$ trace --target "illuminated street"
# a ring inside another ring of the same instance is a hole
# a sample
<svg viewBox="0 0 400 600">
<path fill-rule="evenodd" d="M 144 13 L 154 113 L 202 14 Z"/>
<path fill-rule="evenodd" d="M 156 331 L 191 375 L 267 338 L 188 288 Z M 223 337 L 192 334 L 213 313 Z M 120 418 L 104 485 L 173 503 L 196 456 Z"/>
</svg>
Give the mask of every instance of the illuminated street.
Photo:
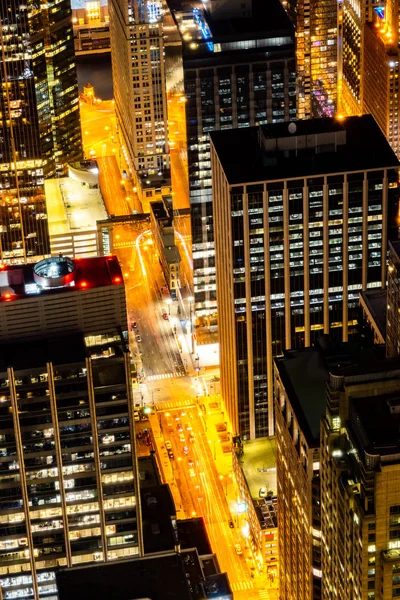
<svg viewBox="0 0 400 600">
<path fill-rule="evenodd" d="M 211 432 L 206 430 L 200 407 L 206 403 L 205 393 L 218 394 L 219 386 L 210 376 L 196 378 L 187 339 L 182 330 L 177 302 L 173 302 L 163 290 L 165 281 L 149 228 L 144 224 L 127 223 L 113 226 L 113 249 L 120 262 L 125 282 L 129 320 L 131 352 L 138 372 L 138 383 L 134 387 L 134 401 L 137 406 L 147 406 L 153 410 L 149 420 L 138 423 L 138 430 L 142 431 L 138 444 L 138 455 L 147 455 L 153 447 L 158 453 L 162 479 L 170 484 L 179 517 L 203 516 L 212 548 L 216 552 L 221 570 L 228 573 L 235 599 L 244 600 L 275 599 L 274 591 L 266 590 L 264 576 L 258 573 L 243 533 L 240 517 L 235 511 L 236 499 L 230 472 L 230 442 L 224 456 Z M 127 215 L 133 212 L 123 186 L 116 156 L 119 152 L 114 152 L 108 157 L 104 155 L 98 160 L 103 179 L 102 189 L 109 214 Z M 177 237 L 181 253 L 191 272 L 192 264 L 190 253 L 190 217 L 186 214 L 181 220 L 185 224 L 184 233 Z M 168 456 L 166 442 L 170 443 L 173 459 Z M 233 528 L 228 524 L 234 522 Z"/>
</svg>

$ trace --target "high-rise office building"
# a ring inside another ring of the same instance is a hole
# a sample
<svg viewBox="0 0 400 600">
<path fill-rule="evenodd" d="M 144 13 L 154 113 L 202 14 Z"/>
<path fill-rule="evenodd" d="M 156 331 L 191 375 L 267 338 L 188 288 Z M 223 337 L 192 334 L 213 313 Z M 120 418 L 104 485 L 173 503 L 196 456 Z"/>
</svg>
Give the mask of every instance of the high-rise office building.
<svg viewBox="0 0 400 600">
<path fill-rule="evenodd" d="M 235 131 L 213 132 L 211 136 L 211 158 L 213 173 L 213 214 L 216 245 L 217 288 L 222 391 L 234 431 L 251 438 L 273 432 L 273 356 L 282 354 L 285 349 L 309 347 L 322 332 L 346 341 L 358 319 L 358 291 L 386 286 L 386 252 L 389 223 L 394 222 L 398 207 L 398 162 L 383 134 L 370 115 L 339 120 L 328 118 L 262 126 Z"/>
<path fill-rule="evenodd" d="M 329 375 L 321 349 L 308 348 L 289 351 L 274 361 L 274 387 L 277 451 L 277 462 L 276 466 L 279 525 L 279 540 L 280 595 L 287 600 L 316 600 L 321 598 L 321 526 L 319 472 L 320 438 L 320 419 L 324 415 L 326 402 L 325 388 Z"/>
<path fill-rule="evenodd" d="M 325 417 L 321 421 L 320 477 L 321 481 L 321 507 L 322 599 L 327 600 L 350 598 L 357 600 L 381 600 L 398 597 L 400 590 L 399 580 L 400 558 L 400 504 L 399 500 L 400 478 L 399 444 L 400 408 L 400 360 L 384 360 L 384 348 L 380 361 L 364 354 L 357 365 L 342 366 L 341 372 L 331 374 L 327 386 L 327 404 Z"/>
<path fill-rule="evenodd" d="M 386 36 L 374 25 L 367 22 L 364 26 L 363 73 L 362 83 L 363 87 L 362 100 L 363 112 L 372 114 L 383 132 L 396 155 L 400 157 L 400 106 L 399 83 L 399 48 L 391 41 L 388 45 Z"/>
<path fill-rule="evenodd" d="M 337 102 L 338 58 L 338 3 L 334 0 L 281 0 L 294 25 L 296 34 L 297 86 L 298 95 L 297 106 L 297 117 L 302 119 L 321 116 L 333 116 L 336 110 Z"/>
<path fill-rule="evenodd" d="M 34 265 L 5 268 L 0 273 L 0 318 L 2 325 L 0 351 L 0 447 L 0 583 L 3 598 L 58 599 L 54 573 L 58 568 L 133 557 L 143 550 L 135 441 L 125 298 L 121 270 L 115 257 L 73 260 L 65 258 L 46 259 Z"/>
<path fill-rule="evenodd" d="M 179 10 L 176 3 L 169 3 L 181 37 L 182 47 L 183 82 L 186 101 L 186 121 L 190 201 L 191 209 L 195 312 L 198 318 L 216 316 L 217 303 L 216 294 L 214 239 L 214 229 L 212 213 L 211 173 L 209 138 L 210 131 L 241 128 L 264 123 L 274 123 L 296 118 L 296 82 L 293 27 L 278 0 L 232 3 L 221 0 L 214 0 L 208 12 L 200 1 L 190 10 L 186 7 Z"/>
<path fill-rule="evenodd" d="M 384 133 L 395 153 L 400 156 L 399 108 L 399 63 L 398 30 L 400 22 L 397 3 L 388 2 L 383 6 L 376 6 L 361 0 L 344 0 L 342 4 L 341 55 L 340 62 L 342 75 L 340 79 L 339 102 L 339 113 L 350 115 L 372 114 Z"/>
<path fill-rule="evenodd" d="M 37 6 L 7 0 L 0 3 L 0 66 L 3 91 L 0 98 L 0 259 L 23 262 L 33 256 L 41 256 L 49 253 L 45 200 L 43 183 L 45 178 L 63 170 L 67 162 L 81 158 L 81 139 L 78 92 L 75 64 L 70 0 L 52 1 Z"/>
<path fill-rule="evenodd" d="M 162 0 L 110 0 L 109 4 L 114 95 L 117 119 L 139 186 L 142 180 L 160 181 L 169 169 L 169 160 L 167 138 L 167 116 L 162 13 Z"/>
</svg>

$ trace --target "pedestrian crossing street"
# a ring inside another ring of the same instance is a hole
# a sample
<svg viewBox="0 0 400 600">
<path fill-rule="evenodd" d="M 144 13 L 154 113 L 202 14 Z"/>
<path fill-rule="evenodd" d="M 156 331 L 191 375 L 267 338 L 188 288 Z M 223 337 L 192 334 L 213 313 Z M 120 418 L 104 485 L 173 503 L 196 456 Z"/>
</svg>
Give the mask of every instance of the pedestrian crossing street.
<svg viewBox="0 0 400 600">
<path fill-rule="evenodd" d="M 147 381 L 155 381 L 163 379 L 173 378 L 182 377 L 186 375 L 186 373 L 175 371 L 177 372 L 171 373 L 166 373 L 153 375 L 147 376 Z"/>
<path fill-rule="evenodd" d="M 241 582 L 237 582 L 231 583 L 232 592 L 233 591 L 243 591 L 251 589 L 255 588 L 254 587 L 254 583 L 251 581 L 243 581 Z"/>
<path fill-rule="evenodd" d="M 135 240 L 130 240 L 132 241 L 118 242 L 113 244 L 113 248 L 119 248 L 132 246 L 135 244 Z"/>
<path fill-rule="evenodd" d="M 193 408 L 195 405 L 188 400 L 177 400 L 179 401 L 169 402 L 164 402 L 157 404 L 157 411 L 164 411 L 184 408 L 186 409 Z"/>
</svg>

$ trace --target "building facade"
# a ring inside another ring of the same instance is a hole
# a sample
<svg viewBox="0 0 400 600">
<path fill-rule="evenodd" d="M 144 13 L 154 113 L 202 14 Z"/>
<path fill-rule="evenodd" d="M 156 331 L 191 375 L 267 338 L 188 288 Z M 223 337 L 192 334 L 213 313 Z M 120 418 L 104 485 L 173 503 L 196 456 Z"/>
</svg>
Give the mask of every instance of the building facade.
<svg viewBox="0 0 400 600">
<path fill-rule="evenodd" d="M 2 325 L 0 352 L 0 385 L 2 392 L 0 455 L 0 582 L 3 598 L 20 598 L 37 600 L 44 597 L 54 600 L 58 598 L 55 577 L 57 568 L 128 558 L 141 553 L 143 549 L 133 411 L 124 287 L 120 268 L 115 258 L 71 260 L 63 258 L 46 260 L 20 268 L 6 268 L 1 271 L 0 310 Z"/>
<path fill-rule="evenodd" d="M 400 544 L 399 513 L 400 468 L 398 443 L 400 383 L 399 361 L 381 361 L 380 365 L 364 360 L 357 369 L 349 368 L 341 374 L 331 374 L 327 388 L 327 403 L 326 414 L 321 423 L 321 456 L 320 461 L 321 487 L 322 551 L 322 598 L 326 600 L 336 598 L 352 598 L 356 600 L 383 600 L 399 596 Z"/>
<path fill-rule="evenodd" d="M 388 45 L 385 33 L 369 22 L 364 27 L 363 80 L 363 112 L 372 114 L 381 128 L 396 155 L 400 157 L 400 127 L 399 123 L 400 115 L 399 84 L 399 51 L 392 41 Z"/>
<path fill-rule="evenodd" d="M 398 162 L 379 128 L 370 116 L 350 117 L 343 121 L 329 118 L 285 124 L 279 124 L 243 130 L 211 133 L 211 158 L 213 173 L 213 213 L 216 244 L 216 259 L 222 392 L 234 431 L 251 438 L 273 433 L 273 356 L 282 354 L 285 349 L 309 347 L 322 332 L 346 341 L 357 323 L 359 291 L 386 286 L 386 252 L 389 223 L 394 223 L 398 208 Z"/>
<path fill-rule="evenodd" d="M 213 2 L 211 14 L 206 12 L 201 3 L 191 10 L 175 10 L 173 14 L 182 40 L 183 82 L 186 101 L 186 129 L 192 233 L 195 311 L 197 317 L 210 316 L 216 318 L 217 301 L 216 294 L 214 236 L 212 210 L 211 173 L 209 133 L 215 130 L 233 129 L 293 119 L 296 114 L 296 83 L 293 28 L 279 2 L 271 2 L 267 5 L 258 0 L 247 3 L 244 17 L 240 17 L 240 7 L 224 2 Z"/>
<path fill-rule="evenodd" d="M 325 385 L 329 375 L 318 349 L 303 349 L 298 351 L 292 350 L 283 357 L 276 358 L 274 364 L 274 390 L 277 448 L 277 489 L 279 522 L 280 590 L 282 597 L 288 600 L 312 599 L 316 600 L 321 598 L 321 530 L 320 497 L 320 420 L 325 410 Z"/>
<path fill-rule="evenodd" d="M 169 168 L 166 96 L 165 82 L 162 7 L 162 0 L 146 0 L 142 2 L 135 0 L 109 0 L 114 99 L 118 124 L 134 170 L 134 174 L 140 187 L 142 181 L 160 181 Z M 162 187 L 157 182 L 152 187 Z"/>
<path fill-rule="evenodd" d="M 29 6 L 7 1 L 2 3 L 0 9 L 0 48 L 1 78 L 5 90 L 0 99 L 0 124 L 2 132 L 0 139 L 0 207 L 1 229 L 0 257 L 2 261 L 23 262 L 49 253 L 44 186 L 44 178 L 63 172 L 68 162 L 80 158 L 82 154 L 77 81 L 74 58 L 74 45 L 71 18 L 71 8 L 69 0 L 58 2 L 51 1 L 34 11 Z"/>
<path fill-rule="evenodd" d="M 313 117 L 333 116 L 337 107 L 338 57 L 338 6 L 336 0 L 281 0 L 283 5 L 294 24 L 296 35 L 297 91 L 298 96 L 297 107 L 297 118 L 301 119 Z"/>
</svg>

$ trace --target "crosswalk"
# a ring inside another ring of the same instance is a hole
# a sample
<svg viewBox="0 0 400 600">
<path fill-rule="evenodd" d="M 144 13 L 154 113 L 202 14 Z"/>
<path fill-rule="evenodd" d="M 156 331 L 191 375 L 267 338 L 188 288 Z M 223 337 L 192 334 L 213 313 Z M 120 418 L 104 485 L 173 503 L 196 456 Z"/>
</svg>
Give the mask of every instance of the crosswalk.
<svg viewBox="0 0 400 600">
<path fill-rule="evenodd" d="M 186 409 L 193 408 L 195 405 L 189 400 L 177 400 L 179 401 L 169 402 L 164 402 L 157 404 L 157 411 L 164 411 L 184 408 Z"/>
<path fill-rule="evenodd" d="M 231 587 L 233 591 L 243 591 L 247 590 L 252 589 L 254 588 L 254 584 L 252 581 L 246 580 L 248 581 L 235 582 L 231 583 Z"/>
<path fill-rule="evenodd" d="M 119 248 L 132 246 L 135 244 L 135 240 L 130 240 L 132 241 L 118 242 L 113 244 L 113 248 Z"/>
<path fill-rule="evenodd" d="M 258 591 L 259 599 L 262 600 L 271 600 L 271 596 L 269 591 L 267 590 L 260 590 Z"/>
<path fill-rule="evenodd" d="M 186 373 L 177 371 L 173 373 L 165 373 L 161 374 L 151 375 L 147 377 L 147 381 L 154 381 L 164 379 L 182 377 L 186 375 Z"/>
</svg>

